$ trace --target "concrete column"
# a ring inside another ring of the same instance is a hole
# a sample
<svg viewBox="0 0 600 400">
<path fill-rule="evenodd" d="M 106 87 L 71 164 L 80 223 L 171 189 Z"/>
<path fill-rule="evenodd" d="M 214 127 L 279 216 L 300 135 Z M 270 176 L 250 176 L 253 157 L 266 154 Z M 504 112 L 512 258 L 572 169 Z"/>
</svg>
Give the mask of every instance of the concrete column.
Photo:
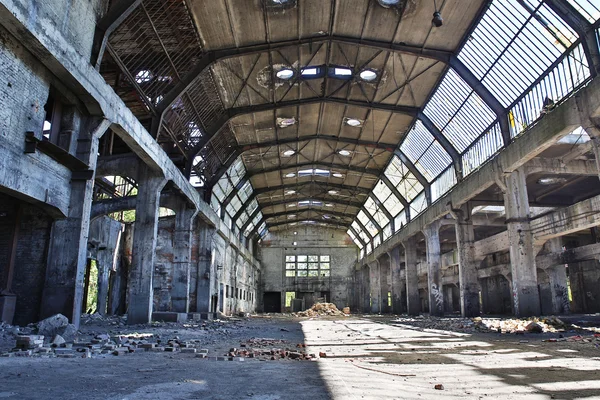
<svg viewBox="0 0 600 400">
<path fill-rule="evenodd" d="M 371 299 L 371 307 L 370 311 L 375 314 L 380 314 L 381 310 L 382 300 L 381 285 L 380 266 L 378 261 L 375 261 L 369 264 L 370 295 Z"/>
<path fill-rule="evenodd" d="M 541 311 L 539 293 L 537 283 L 537 275 L 535 261 L 536 254 L 533 244 L 533 234 L 530 227 L 529 208 L 525 173 L 521 168 L 505 177 L 504 199 L 510 248 L 511 269 L 514 312 L 516 316 L 523 317 L 535 315 L 539 315 Z"/>
<path fill-rule="evenodd" d="M 428 274 L 429 302 L 430 315 L 437 316 L 442 316 L 444 313 L 444 299 L 441 281 L 441 253 L 439 235 L 439 229 L 442 222 L 438 220 L 426 226 L 423 230 L 425 237 Z"/>
<path fill-rule="evenodd" d="M 391 313 L 391 307 L 389 304 L 389 299 L 387 294 L 391 292 L 390 275 L 390 259 L 387 254 L 382 256 L 379 260 L 380 283 L 381 303 L 381 313 Z"/>
<path fill-rule="evenodd" d="M 458 252 L 459 268 L 459 284 L 461 315 L 464 317 L 473 317 L 478 316 L 480 312 L 479 295 L 480 286 L 478 280 L 475 256 L 474 241 L 474 233 L 471 208 L 468 203 L 453 212 L 456 219 L 455 229 Z"/>
<path fill-rule="evenodd" d="M 552 310 L 553 314 L 570 314 L 570 305 L 568 289 L 568 279 L 564 263 L 549 267 L 545 270 L 549 278 L 552 297 Z M 562 237 L 551 239 L 548 243 L 548 250 L 553 253 L 558 253 L 563 251 Z"/>
<path fill-rule="evenodd" d="M 600 132 L 598 132 L 598 129 L 594 129 L 593 132 L 594 137 L 593 135 L 592 137 L 592 133 L 589 133 L 591 137 L 592 148 L 594 156 L 595 156 L 596 164 L 599 176 L 600 178 Z"/>
<path fill-rule="evenodd" d="M 173 270 L 171 296 L 173 311 L 181 313 L 188 313 L 190 306 L 189 302 L 190 298 L 190 267 L 192 244 L 192 239 L 193 221 L 198 212 L 195 207 L 191 208 L 184 199 L 178 199 L 178 206 L 176 210 L 175 227 L 173 247 Z"/>
<path fill-rule="evenodd" d="M 60 313 L 68 317 L 74 326 L 79 327 L 83 299 L 84 283 L 87 264 L 87 248 L 91 208 L 93 198 L 94 176 L 88 180 L 80 180 L 72 179 L 69 210 L 68 214 L 65 219 L 55 221 L 52 227 L 48 253 L 48 260 L 40 312 L 40 320 L 56 314 Z M 77 142 L 77 157 L 89 166 L 90 170 L 96 169 L 99 140 L 111 124 L 106 120 L 91 120 L 80 131 Z"/>
<path fill-rule="evenodd" d="M 361 285 L 362 291 L 362 312 L 367 313 L 371 312 L 371 302 L 370 279 L 370 270 L 368 265 L 361 268 L 362 275 Z"/>
<path fill-rule="evenodd" d="M 402 299 L 403 289 L 403 283 L 401 279 L 401 269 L 400 248 L 396 247 L 388 253 L 390 260 L 391 275 L 392 307 L 392 314 L 399 314 L 403 313 L 403 303 Z"/>
<path fill-rule="evenodd" d="M 129 276 L 128 319 L 127 324 L 142 324 L 151 322 L 153 303 L 153 281 L 160 201 L 160 194 L 167 181 L 164 177 L 152 171 L 147 166 L 139 173 L 138 192 L 136 202 L 136 210 L 133 240 L 132 259 Z"/>
<path fill-rule="evenodd" d="M 198 219 L 196 229 L 198 236 L 198 251 L 196 307 L 196 312 L 212 312 L 211 307 L 216 310 L 219 304 L 225 304 L 224 292 L 222 289 L 219 293 L 220 297 L 214 305 L 211 302 L 212 293 L 211 288 L 211 282 L 217 282 L 216 270 L 212 258 L 212 237 L 215 229 L 208 226 L 205 222 Z"/>
<path fill-rule="evenodd" d="M 411 237 L 402 243 L 405 250 L 405 259 L 407 306 L 408 315 L 419 315 L 421 310 L 419 293 L 418 288 L 417 257 L 417 245 L 415 237 Z"/>
</svg>

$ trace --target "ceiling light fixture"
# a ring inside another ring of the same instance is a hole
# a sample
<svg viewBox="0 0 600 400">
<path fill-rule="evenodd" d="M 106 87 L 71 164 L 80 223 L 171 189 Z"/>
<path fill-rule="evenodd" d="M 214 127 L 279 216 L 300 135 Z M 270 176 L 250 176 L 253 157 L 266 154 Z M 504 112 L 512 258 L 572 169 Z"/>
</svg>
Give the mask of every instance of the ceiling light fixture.
<svg viewBox="0 0 600 400">
<path fill-rule="evenodd" d="M 390 8 L 388 7 L 399 5 L 400 1 L 401 0 L 378 0 L 378 3 L 382 6 L 386 8 Z"/>
<path fill-rule="evenodd" d="M 277 78 L 284 80 L 288 80 L 292 78 L 294 76 L 294 72 L 292 69 L 288 68 L 286 68 L 279 70 L 276 74 Z"/>
<path fill-rule="evenodd" d="M 292 195 L 296 193 L 296 191 L 294 190 L 289 190 L 285 192 L 285 194 L 290 195 Z"/>
<path fill-rule="evenodd" d="M 377 78 L 377 74 L 374 70 L 370 69 L 366 69 L 362 71 L 361 71 L 359 75 L 362 80 L 365 81 L 370 82 L 376 79 Z"/>
<path fill-rule="evenodd" d="M 351 152 L 347 150 L 342 150 L 338 151 L 338 154 L 342 156 L 350 156 L 351 154 Z"/>
<path fill-rule="evenodd" d="M 541 185 L 546 185 L 563 184 L 567 182 L 567 179 L 563 177 L 546 177 L 538 179 L 537 183 Z"/>
<path fill-rule="evenodd" d="M 331 203 L 326 203 L 325 206 L 328 207 L 333 207 L 335 206 Z"/>
<path fill-rule="evenodd" d="M 436 27 L 441 27 L 443 24 L 443 19 L 440 12 L 437 7 L 436 0 L 434 0 L 434 6 L 435 10 L 433 14 L 432 24 Z"/>
<path fill-rule="evenodd" d="M 347 118 L 345 121 L 345 123 L 349 126 L 354 127 L 358 127 L 362 126 L 362 121 L 358 119 L 354 118 Z"/>
<path fill-rule="evenodd" d="M 296 120 L 294 117 L 289 117 L 291 118 L 277 118 L 276 123 L 279 128 L 287 128 L 287 127 L 295 125 L 297 121 Z"/>
<path fill-rule="evenodd" d="M 296 176 L 296 174 L 294 173 L 289 173 L 284 176 L 287 178 L 292 178 Z"/>
<path fill-rule="evenodd" d="M 330 190 L 327 192 L 331 195 L 335 195 L 339 192 L 338 191 L 334 190 Z"/>
<path fill-rule="evenodd" d="M 293 150 L 289 149 L 291 150 L 287 150 L 283 152 L 283 155 L 288 157 L 291 156 L 292 156 L 296 153 L 295 150 Z"/>
<path fill-rule="evenodd" d="M 338 178 L 343 178 L 343 174 L 339 173 L 333 173 L 333 177 Z"/>
</svg>

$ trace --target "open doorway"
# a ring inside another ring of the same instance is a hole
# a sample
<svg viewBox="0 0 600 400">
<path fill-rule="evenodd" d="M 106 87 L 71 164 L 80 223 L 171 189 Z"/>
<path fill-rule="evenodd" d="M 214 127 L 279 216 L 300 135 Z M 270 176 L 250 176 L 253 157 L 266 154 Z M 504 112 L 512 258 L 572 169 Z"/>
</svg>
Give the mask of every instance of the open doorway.
<svg viewBox="0 0 600 400">
<path fill-rule="evenodd" d="M 82 313 L 92 314 L 98 311 L 98 270 L 97 261 L 93 259 L 88 259 L 85 278 L 84 300 Z"/>
<path fill-rule="evenodd" d="M 263 296 L 264 312 L 279 313 L 281 312 L 281 292 L 265 292 Z"/>
</svg>

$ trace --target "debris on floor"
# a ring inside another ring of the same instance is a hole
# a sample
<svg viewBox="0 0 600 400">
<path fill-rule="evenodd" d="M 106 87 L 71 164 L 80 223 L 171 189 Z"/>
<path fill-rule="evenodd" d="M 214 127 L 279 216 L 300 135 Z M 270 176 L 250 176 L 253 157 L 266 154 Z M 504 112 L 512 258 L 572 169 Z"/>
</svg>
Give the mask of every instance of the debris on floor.
<svg viewBox="0 0 600 400">
<path fill-rule="evenodd" d="M 578 328 L 562 321 L 557 317 L 521 319 L 513 318 L 494 318 L 476 317 L 471 319 L 467 318 L 445 317 L 428 317 L 419 316 L 415 317 L 400 317 L 391 322 L 397 324 L 409 325 L 423 329 L 446 330 L 464 333 L 473 333 L 478 332 L 519 334 L 530 333 L 554 333 L 563 332 Z"/>
<path fill-rule="evenodd" d="M 299 317 L 307 317 L 330 316 L 344 316 L 349 313 L 349 309 L 347 306 L 344 310 L 348 309 L 348 313 L 343 312 L 339 310 L 335 304 L 331 303 L 316 303 L 308 310 L 295 313 L 292 315 Z"/>
</svg>

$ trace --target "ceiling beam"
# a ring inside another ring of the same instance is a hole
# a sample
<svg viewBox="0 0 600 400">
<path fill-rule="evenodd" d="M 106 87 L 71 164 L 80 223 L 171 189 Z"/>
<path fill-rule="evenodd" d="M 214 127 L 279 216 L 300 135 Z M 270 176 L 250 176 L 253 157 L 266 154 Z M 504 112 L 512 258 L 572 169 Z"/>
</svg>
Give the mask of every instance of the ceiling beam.
<svg viewBox="0 0 600 400">
<path fill-rule="evenodd" d="M 288 199 L 265 203 L 260 204 L 254 212 L 250 216 L 240 229 L 240 237 L 258 213 L 266 208 L 281 205 L 285 205 L 299 202 L 316 200 L 329 203 L 332 203 L 338 205 L 344 205 L 361 209 L 363 203 L 338 200 L 320 200 L 314 197 L 306 197 L 308 198 L 299 199 L 292 201 Z M 317 206 L 310 205 L 306 206 L 299 206 L 293 210 L 289 211 L 297 211 L 297 213 L 303 212 L 307 210 L 319 211 L 323 211 L 324 214 L 332 214 L 333 212 L 328 212 L 326 208 L 322 208 L 325 206 Z M 232 225 L 236 224 L 237 220 L 232 219 Z"/>
<path fill-rule="evenodd" d="M 325 182 L 315 181 L 309 181 L 307 182 L 286 184 L 273 187 L 262 188 L 256 189 L 248 199 L 242 204 L 240 208 L 232 219 L 232 221 L 237 221 L 241 214 L 254 199 L 259 195 L 273 191 L 289 189 L 296 189 L 313 184 L 327 188 L 332 188 L 345 190 L 356 191 L 359 193 L 367 195 L 370 193 L 370 189 L 355 186 L 351 186 L 339 184 L 333 184 Z M 291 203 L 300 200 L 289 197 L 287 200 Z"/>
<path fill-rule="evenodd" d="M 318 222 L 313 225 L 316 225 L 323 224 L 334 227 L 338 227 L 342 230 L 347 230 L 349 226 L 350 225 L 347 225 L 336 223 L 325 221 L 318 221 Z M 268 224 L 270 228 L 279 226 L 288 225 L 292 223 L 301 223 L 305 221 L 303 220 L 287 220 L 289 221 L 284 221 Z M 309 225 L 311 224 L 306 224 Z"/>
<path fill-rule="evenodd" d="M 211 189 L 218 182 L 240 155 L 247 151 L 284 145 L 315 140 L 324 140 L 350 144 L 371 148 L 379 149 L 385 151 L 394 153 L 395 149 L 394 145 L 387 144 L 370 141 L 326 135 L 318 135 L 313 135 L 295 138 L 289 138 L 239 146 L 236 147 L 234 151 L 229 157 L 226 162 L 221 165 L 214 174 L 212 178 L 206 183 L 206 188 Z"/>
<path fill-rule="evenodd" d="M 600 71 L 600 51 L 594 27 L 591 23 L 568 2 L 564 0 L 545 0 L 545 3 L 567 23 L 572 29 L 576 31 L 580 39 L 590 67 L 591 77 L 597 76 Z"/>
<path fill-rule="evenodd" d="M 142 2 L 142 0 L 123 0 L 116 2 L 100 20 L 96 24 L 93 42 L 91 64 L 99 71 L 100 67 L 107 45 L 109 37 L 114 31 Z"/>
<path fill-rule="evenodd" d="M 398 106 L 380 103 L 374 103 L 363 101 L 348 100 L 336 98 L 320 97 L 285 101 L 274 103 L 268 103 L 251 106 L 240 107 L 228 109 L 222 117 L 209 128 L 195 145 L 190 149 L 188 163 L 186 167 L 186 172 L 189 176 L 192 167 L 193 159 L 212 138 L 232 119 L 238 116 L 250 114 L 258 112 L 272 111 L 283 108 L 325 103 L 334 104 L 338 104 L 346 106 L 353 106 L 372 110 L 385 111 L 395 113 L 399 113 L 413 116 L 417 116 L 421 111 L 419 108 L 407 106 Z"/>
<path fill-rule="evenodd" d="M 190 88 L 198 77 L 208 68 L 214 63 L 231 58 L 244 56 L 279 50 L 289 47 L 294 47 L 313 44 L 314 45 L 334 43 L 352 45 L 380 50 L 391 51 L 397 53 L 408 54 L 431 59 L 445 63 L 449 62 L 452 53 L 444 50 L 430 49 L 417 46 L 404 45 L 387 42 L 369 40 L 365 40 L 341 36 L 317 36 L 295 40 L 291 40 L 233 48 L 211 51 L 204 54 L 186 76 L 182 78 L 172 90 L 164 96 L 163 101 L 159 104 L 158 109 L 161 115 L 182 95 Z"/>
<path fill-rule="evenodd" d="M 366 244 L 358 234 L 355 229 L 351 226 L 349 226 L 349 230 L 351 230 L 357 240 L 362 244 L 363 248 L 367 245 Z"/>
<path fill-rule="evenodd" d="M 417 118 L 421 121 L 423 125 L 440 144 L 448 154 L 451 158 L 456 171 L 458 180 L 462 180 L 462 165 L 461 156 L 455 148 L 450 142 L 435 125 L 428 116 L 421 112 Z"/>
</svg>

